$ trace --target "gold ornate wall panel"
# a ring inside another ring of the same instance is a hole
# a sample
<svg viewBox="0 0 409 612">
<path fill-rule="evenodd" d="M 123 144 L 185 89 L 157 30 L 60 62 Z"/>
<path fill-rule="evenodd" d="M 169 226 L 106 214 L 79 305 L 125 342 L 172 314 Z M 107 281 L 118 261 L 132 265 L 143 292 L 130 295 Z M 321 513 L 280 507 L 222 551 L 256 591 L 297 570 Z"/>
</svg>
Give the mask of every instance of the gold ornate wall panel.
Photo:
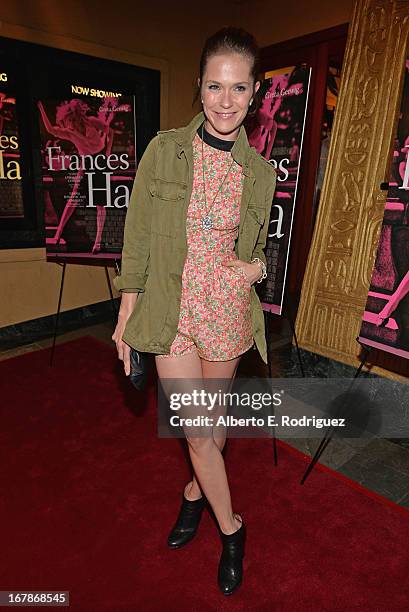
<svg viewBox="0 0 409 612">
<path fill-rule="evenodd" d="M 314 352 L 354 365 L 358 365 L 359 346 L 356 341 L 360 328 L 373 268 L 383 216 L 386 193 L 380 190 L 380 184 L 389 179 L 393 137 L 396 129 L 402 88 L 409 27 L 409 1 L 357 0 L 349 30 L 341 83 L 326 171 L 315 229 L 306 269 L 296 324 L 299 345 Z"/>
</svg>

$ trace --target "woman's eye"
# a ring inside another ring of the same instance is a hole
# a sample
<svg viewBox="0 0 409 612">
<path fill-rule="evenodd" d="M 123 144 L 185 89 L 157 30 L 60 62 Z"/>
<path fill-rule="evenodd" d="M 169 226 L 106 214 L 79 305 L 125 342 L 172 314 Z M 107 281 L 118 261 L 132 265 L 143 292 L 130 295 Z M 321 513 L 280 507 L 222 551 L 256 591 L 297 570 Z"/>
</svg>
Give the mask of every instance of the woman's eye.
<svg viewBox="0 0 409 612">
<path fill-rule="evenodd" d="M 235 89 L 236 91 L 243 92 L 247 90 L 246 86 L 240 85 L 238 86 L 236 86 Z M 213 84 L 212 84 L 207 87 L 211 90 L 218 90 L 220 89 L 219 85 Z"/>
</svg>

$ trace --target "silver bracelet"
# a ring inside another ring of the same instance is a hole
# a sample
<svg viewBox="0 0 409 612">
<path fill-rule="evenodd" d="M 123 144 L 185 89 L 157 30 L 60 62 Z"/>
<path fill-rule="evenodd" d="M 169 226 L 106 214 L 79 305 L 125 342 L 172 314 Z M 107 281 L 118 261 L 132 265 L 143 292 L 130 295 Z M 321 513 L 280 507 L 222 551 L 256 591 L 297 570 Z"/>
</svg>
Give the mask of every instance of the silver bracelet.
<svg viewBox="0 0 409 612">
<path fill-rule="evenodd" d="M 258 262 L 261 266 L 262 276 L 255 282 L 260 283 L 267 277 L 267 273 L 266 266 L 262 260 L 260 258 L 256 257 L 257 258 L 252 259 L 250 263 Z"/>
</svg>

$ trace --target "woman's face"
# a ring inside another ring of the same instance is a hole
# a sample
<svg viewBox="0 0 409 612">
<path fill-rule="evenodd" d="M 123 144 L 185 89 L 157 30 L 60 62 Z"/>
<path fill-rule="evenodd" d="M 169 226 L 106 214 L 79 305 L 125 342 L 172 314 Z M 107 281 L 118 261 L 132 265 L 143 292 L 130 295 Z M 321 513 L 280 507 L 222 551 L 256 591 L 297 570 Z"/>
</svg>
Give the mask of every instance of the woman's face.
<svg viewBox="0 0 409 612">
<path fill-rule="evenodd" d="M 260 81 L 256 81 L 253 92 L 253 78 L 251 74 L 252 60 L 246 56 L 236 53 L 224 53 L 211 56 L 207 62 L 202 83 L 198 79 L 198 84 L 201 88 L 201 95 L 203 102 L 203 109 L 207 122 L 205 126 L 208 132 L 222 139 L 233 140 L 237 137 L 238 131 L 248 111 L 250 101 L 260 85 Z"/>
</svg>

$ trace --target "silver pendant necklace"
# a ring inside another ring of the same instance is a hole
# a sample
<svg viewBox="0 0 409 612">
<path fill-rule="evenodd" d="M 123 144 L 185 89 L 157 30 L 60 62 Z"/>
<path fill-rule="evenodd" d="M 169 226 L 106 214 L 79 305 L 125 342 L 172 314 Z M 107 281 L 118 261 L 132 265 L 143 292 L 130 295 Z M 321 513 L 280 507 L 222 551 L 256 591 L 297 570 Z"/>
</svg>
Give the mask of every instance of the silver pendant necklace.
<svg viewBox="0 0 409 612">
<path fill-rule="evenodd" d="M 213 227 L 213 215 L 209 213 L 213 207 L 217 197 L 219 194 L 224 183 L 232 168 L 234 164 L 234 158 L 232 161 L 223 180 L 220 185 L 212 202 L 210 206 L 206 211 L 207 205 L 206 190 L 205 182 L 204 163 L 203 139 L 204 135 L 204 121 L 202 127 L 202 163 L 203 183 L 204 197 L 205 209 L 205 213 L 201 219 L 202 229 L 206 231 L 210 231 Z"/>
</svg>

